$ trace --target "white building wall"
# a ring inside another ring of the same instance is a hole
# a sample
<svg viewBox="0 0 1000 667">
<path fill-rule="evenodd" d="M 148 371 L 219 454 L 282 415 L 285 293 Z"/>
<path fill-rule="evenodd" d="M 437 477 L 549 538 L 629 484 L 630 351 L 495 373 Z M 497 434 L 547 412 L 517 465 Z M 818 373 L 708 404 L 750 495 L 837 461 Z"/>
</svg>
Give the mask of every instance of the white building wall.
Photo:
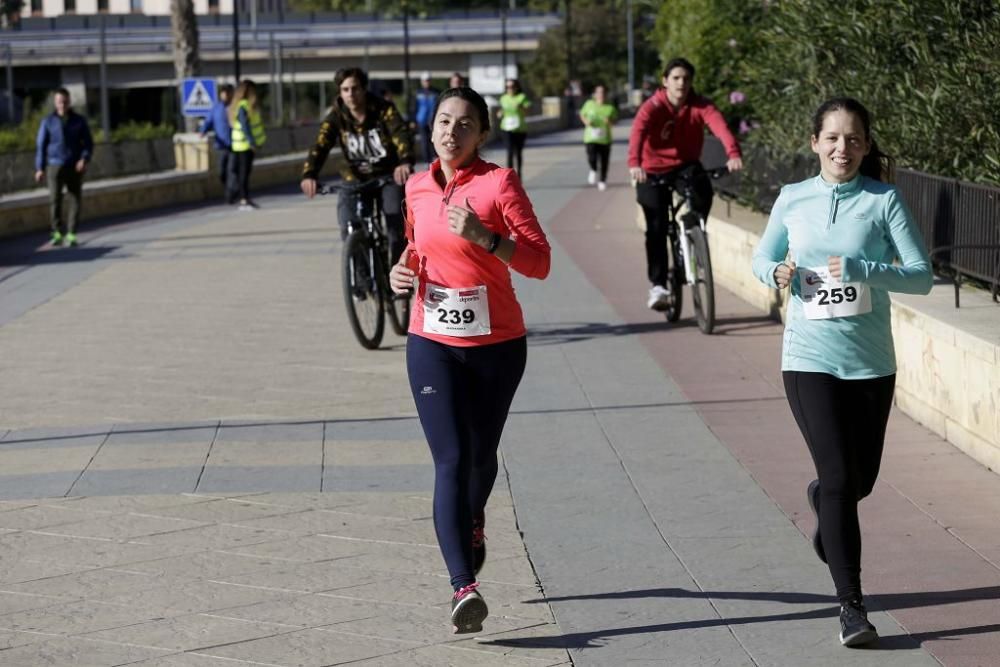
<svg viewBox="0 0 1000 667">
<path fill-rule="evenodd" d="M 139 0 L 142 8 L 141 14 L 170 16 L 170 0 Z M 66 14 L 64 0 L 42 0 L 42 12 L 44 17 L 57 17 Z M 108 0 L 109 14 L 128 14 L 132 12 L 132 0 Z M 97 0 L 76 0 L 76 15 L 94 15 L 98 13 Z M 209 0 L 194 0 L 195 15 L 209 15 Z M 226 14 L 232 14 L 234 0 L 219 0 L 219 13 Z M 26 4 L 26 10 L 30 10 L 30 0 Z"/>
</svg>

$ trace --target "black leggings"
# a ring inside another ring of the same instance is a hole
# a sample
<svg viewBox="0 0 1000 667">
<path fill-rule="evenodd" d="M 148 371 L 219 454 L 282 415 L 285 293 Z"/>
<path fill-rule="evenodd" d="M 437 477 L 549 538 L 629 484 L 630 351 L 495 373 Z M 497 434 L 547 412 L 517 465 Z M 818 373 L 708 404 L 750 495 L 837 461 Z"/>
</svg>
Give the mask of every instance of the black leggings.
<svg viewBox="0 0 1000 667">
<path fill-rule="evenodd" d="M 592 171 L 598 172 L 600 182 L 606 182 L 611 144 L 591 143 L 585 143 L 587 157 L 589 166 Z"/>
<path fill-rule="evenodd" d="M 669 258 L 667 248 L 667 240 L 669 228 L 667 222 L 668 208 L 671 204 L 671 189 L 647 182 L 638 184 L 636 188 L 637 200 L 643 210 L 646 222 L 645 241 L 648 281 L 654 285 L 666 286 L 669 279 Z M 686 163 L 671 172 L 674 178 L 689 178 L 693 187 L 692 200 L 693 209 L 707 219 L 713 201 L 713 190 L 710 179 L 703 169 L 700 163 Z"/>
<path fill-rule="evenodd" d="M 236 175 L 237 193 L 238 197 L 242 200 L 249 201 L 249 183 L 254 157 L 254 150 L 243 151 L 233 152 L 234 165 L 233 169 Z"/>
<path fill-rule="evenodd" d="M 525 368 L 527 347 L 525 337 L 490 345 L 455 348 L 411 333 L 407 340 L 407 368 L 412 393 L 435 466 L 433 514 L 437 539 L 455 590 L 474 582 L 472 543 L 473 518 L 482 518 L 498 472 L 497 449 L 512 400 Z"/>
<path fill-rule="evenodd" d="M 502 132 L 507 150 L 507 168 L 514 168 L 516 163 L 516 171 L 521 177 L 523 161 L 522 155 L 527 133 L 521 132 Z"/>
<path fill-rule="evenodd" d="M 824 373 L 784 371 L 783 378 L 787 399 L 814 461 L 820 485 L 819 524 L 822 542 L 838 597 L 842 601 L 861 595 L 861 537 L 857 507 L 859 501 L 871 493 L 879 471 L 887 422 L 893 399 L 895 375 L 863 380 L 844 380 Z"/>
</svg>

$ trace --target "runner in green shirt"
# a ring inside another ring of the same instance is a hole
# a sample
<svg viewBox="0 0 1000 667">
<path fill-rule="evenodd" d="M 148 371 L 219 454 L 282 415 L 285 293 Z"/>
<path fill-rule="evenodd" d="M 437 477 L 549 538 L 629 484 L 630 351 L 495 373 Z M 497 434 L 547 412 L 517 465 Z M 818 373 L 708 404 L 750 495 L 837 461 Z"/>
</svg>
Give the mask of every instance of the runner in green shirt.
<svg viewBox="0 0 1000 667">
<path fill-rule="evenodd" d="M 516 170 L 520 178 L 523 164 L 522 154 L 526 136 L 525 110 L 530 107 L 530 101 L 522 91 L 518 79 L 506 79 L 506 91 L 499 99 L 501 108 L 497 111 L 497 116 L 500 121 L 500 127 L 507 149 L 507 168 L 514 168 L 516 160 Z"/>
<path fill-rule="evenodd" d="M 580 119 L 585 124 L 584 141 L 589 167 L 588 184 L 597 186 L 600 191 L 605 191 L 612 137 L 611 136 L 612 128 L 617 118 L 617 108 L 606 101 L 607 91 L 603 84 L 597 84 L 594 88 L 592 98 L 587 101 L 580 110 Z"/>
</svg>

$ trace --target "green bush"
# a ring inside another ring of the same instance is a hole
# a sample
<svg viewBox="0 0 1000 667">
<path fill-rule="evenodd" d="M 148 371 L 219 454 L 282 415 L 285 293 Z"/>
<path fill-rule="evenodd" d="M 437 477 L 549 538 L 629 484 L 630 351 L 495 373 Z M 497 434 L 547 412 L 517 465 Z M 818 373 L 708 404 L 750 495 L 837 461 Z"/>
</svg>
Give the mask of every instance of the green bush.
<svg viewBox="0 0 1000 667">
<path fill-rule="evenodd" d="M 765 11 L 762 3 L 743 0 L 667 0 L 661 4 L 651 38 L 657 47 L 663 66 L 674 57 L 684 57 L 696 67 L 694 87 L 697 92 L 708 97 L 718 106 L 734 132 L 748 129 L 748 121 L 754 114 L 754 98 L 746 96 L 747 82 L 740 68 L 741 63 L 755 54 L 761 47 L 756 28 L 763 20 Z M 661 70 L 654 73 L 659 82 Z"/>
<path fill-rule="evenodd" d="M 895 156 L 900 166 L 968 181 L 1000 184 L 1000 114 L 997 109 L 997 92 L 1000 88 L 1000 5 L 973 0 L 844 0 L 832 6 L 827 0 L 786 0 L 768 3 L 758 40 L 763 46 L 743 62 L 740 71 L 761 127 L 750 135 L 750 142 L 775 158 L 791 160 L 795 154 L 808 154 L 811 113 L 824 99 L 845 94 L 857 98 L 872 112 L 875 136 L 882 150 Z"/>
<path fill-rule="evenodd" d="M 30 112 L 18 126 L 0 127 L 0 153 L 34 150 L 39 125 L 44 117 L 50 113 L 50 109 L 40 109 Z M 176 130 L 172 125 L 165 124 L 157 125 L 147 122 L 130 122 L 118 126 L 111 131 L 111 142 L 116 143 L 125 141 L 153 139 L 172 136 Z M 101 143 L 105 141 L 102 130 L 91 121 L 90 125 L 95 143 Z"/>
</svg>

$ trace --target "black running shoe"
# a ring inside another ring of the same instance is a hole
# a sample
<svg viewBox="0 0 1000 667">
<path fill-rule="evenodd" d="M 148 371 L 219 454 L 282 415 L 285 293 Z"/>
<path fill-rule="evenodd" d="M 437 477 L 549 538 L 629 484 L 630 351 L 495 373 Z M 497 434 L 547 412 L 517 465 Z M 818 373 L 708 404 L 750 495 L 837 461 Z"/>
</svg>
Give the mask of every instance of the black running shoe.
<svg viewBox="0 0 1000 667">
<path fill-rule="evenodd" d="M 854 647 L 878 641 L 878 634 L 874 626 L 868 621 L 866 609 L 860 597 L 842 603 L 840 613 L 840 622 L 841 626 L 840 639 L 843 646 Z"/>
<path fill-rule="evenodd" d="M 488 615 L 488 607 L 477 590 L 479 583 L 475 582 L 456 591 L 453 596 L 452 603 L 451 619 L 454 633 L 458 634 L 478 632 L 482 631 L 482 623 Z"/>
<path fill-rule="evenodd" d="M 815 519 L 815 527 L 811 538 L 813 547 L 817 555 L 822 562 L 827 563 L 827 560 L 821 538 L 819 522 L 820 489 L 819 479 L 811 481 L 807 488 L 807 499 Z"/>
<path fill-rule="evenodd" d="M 484 519 L 479 519 L 473 521 L 473 536 L 472 540 L 473 558 L 473 574 L 478 576 L 486 559 L 486 548 L 485 544 L 486 538 L 484 532 Z"/>
</svg>

